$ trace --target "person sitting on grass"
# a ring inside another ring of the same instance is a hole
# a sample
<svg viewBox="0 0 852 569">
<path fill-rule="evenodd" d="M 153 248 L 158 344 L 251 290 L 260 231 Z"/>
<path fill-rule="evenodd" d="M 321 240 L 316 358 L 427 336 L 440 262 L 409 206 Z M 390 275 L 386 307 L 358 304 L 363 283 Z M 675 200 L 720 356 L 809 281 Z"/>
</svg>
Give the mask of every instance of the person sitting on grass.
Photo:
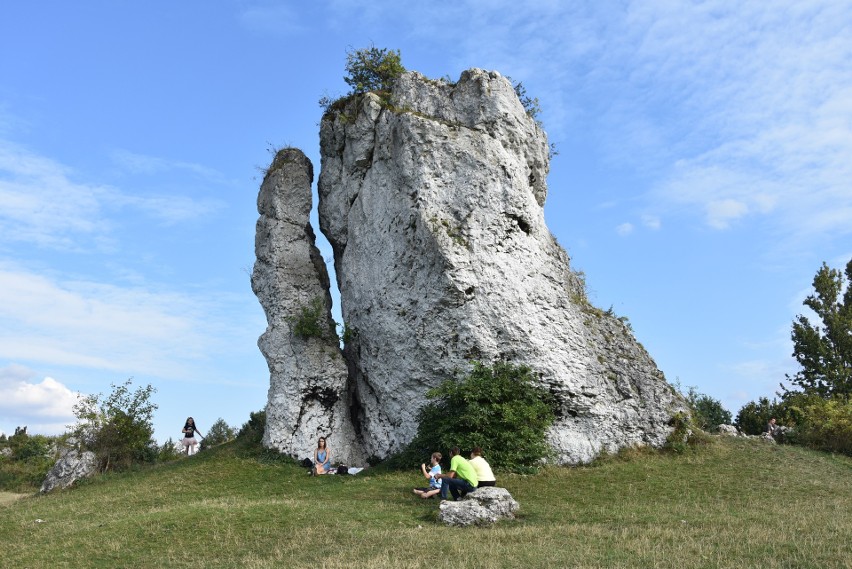
<svg viewBox="0 0 852 569">
<path fill-rule="evenodd" d="M 442 459 L 441 453 L 436 452 L 431 455 L 430 463 L 431 469 L 427 472 L 425 464 L 421 464 L 422 475 L 429 480 L 429 488 L 414 488 L 413 492 L 425 499 L 431 498 L 441 492 L 442 482 L 438 476 L 441 472 L 440 460 Z"/>
<path fill-rule="evenodd" d="M 474 447 L 471 452 L 471 458 L 469 462 L 473 467 L 477 474 L 478 482 L 477 488 L 496 485 L 496 479 L 488 462 L 481 456 L 483 450 L 479 447 Z"/>
<path fill-rule="evenodd" d="M 472 492 L 476 489 L 478 482 L 476 472 L 469 462 L 461 456 L 461 452 L 458 447 L 454 447 L 450 452 L 451 461 L 450 466 L 450 471 L 446 474 L 440 474 L 436 476 L 442 481 L 441 492 L 442 499 L 446 499 L 448 492 L 452 494 L 454 500 L 457 500 L 468 493 Z"/>
<path fill-rule="evenodd" d="M 312 475 L 319 475 L 328 473 L 331 469 L 331 459 L 330 450 L 327 448 L 325 436 L 318 439 L 317 447 L 314 452 L 314 466 L 312 471 Z"/>
</svg>

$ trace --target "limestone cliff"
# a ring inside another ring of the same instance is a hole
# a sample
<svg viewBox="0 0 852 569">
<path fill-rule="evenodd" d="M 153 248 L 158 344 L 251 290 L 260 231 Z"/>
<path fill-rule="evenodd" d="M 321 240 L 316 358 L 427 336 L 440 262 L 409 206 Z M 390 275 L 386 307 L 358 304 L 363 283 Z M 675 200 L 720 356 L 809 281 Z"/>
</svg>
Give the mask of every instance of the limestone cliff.
<svg viewBox="0 0 852 569">
<path fill-rule="evenodd" d="M 252 287 L 265 311 L 269 325 L 259 340 L 259 346 L 267 361 L 270 372 L 270 385 L 267 408 L 267 424 L 263 444 L 299 458 L 311 457 L 319 436 L 326 436 L 335 462 L 360 462 L 364 457 L 355 435 L 349 414 L 350 394 L 347 371 L 330 311 L 329 276 L 324 262 L 315 244 L 315 236 L 309 221 L 312 202 L 313 169 L 309 160 L 298 149 L 284 149 L 277 154 L 263 180 L 258 199 L 259 218 L 256 231 L 256 261 L 252 277 Z"/>
<path fill-rule="evenodd" d="M 387 106 L 374 93 L 352 98 L 344 108 L 327 114 L 321 124 L 320 227 L 333 246 L 344 320 L 353 333 L 345 352 L 354 378 L 358 413 L 355 417 L 368 454 L 384 456 L 402 448 L 416 432 L 416 412 L 424 402 L 424 392 L 475 360 L 504 359 L 531 366 L 560 402 L 560 416 L 550 438 L 561 463 L 588 462 L 601 451 L 636 444 L 662 445 L 668 433 L 670 416 L 683 405 L 645 350 L 620 320 L 588 305 L 582 281 L 569 269 L 569 258 L 547 229 L 543 216 L 549 160 L 546 136 L 522 106 L 510 82 L 497 73 L 473 69 L 463 73 L 456 85 L 432 81 L 414 72 L 399 79 Z"/>
<path fill-rule="evenodd" d="M 667 422 L 684 404 L 623 321 L 588 304 L 582 280 L 570 270 L 568 257 L 547 229 L 543 216 L 549 160 L 546 136 L 521 105 L 510 82 L 497 73 L 474 69 L 464 72 L 457 83 L 435 82 L 413 72 L 403 75 L 386 101 L 371 93 L 352 97 L 326 114 L 320 124 L 322 167 L 318 185 L 320 228 L 333 246 L 343 317 L 348 331 L 344 353 L 348 368 L 348 388 L 337 357 L 312 355 L 310 379 L 299 379 L 289 387 L 279 386 L 292 368 L 308 366 L 304 349 L 297 351 L 283 323 L 298 303 L 277 307 L 283 297 L 298 297 L 301 304 L 317 293 L 328 301 L 321 276 L 306 269 L 288 276 L 280 291 L 272 290 L 261 268 L 255 271 L 255 287 L 271 321 L 260 343 L 272 371 L 268 430 L 300 436 L 295 402 L 315 410 L 309 388 L 325 373 L 335 393 L 352 406 L 336 408 L 334 429 L 367 455 L 383 457 L 403 448 L 416 432 L 418 410 L 425 402 L 425 391 L 478 360 L 488 363 L 500 359 L 529 365 L 559 401 L 559 416 L 549 435 L 560 463 L 588 462 L 601 451 L 637 444 L 661 445 L 670 431 Z M 263 215 L 258 226 L 258 259 L 277 259 L 266 248 L 282 248 L 290 233 L 277 237 L 266 228 Z M 291 262 L 309 268 L 308 253 L 291 250 Z M 308 204 L 297 202 L 305 214 L 292 227 L 304 233 Z M 287 196 L 281 195 L 281 209 L 292 209 Z M 268 436 L 267 445 L 283 448 L 277 438 Z M 288 394 L 273 401 L 273 392 Z M 303 277 L 313 284 L 305 291 Z"/>
</svg>

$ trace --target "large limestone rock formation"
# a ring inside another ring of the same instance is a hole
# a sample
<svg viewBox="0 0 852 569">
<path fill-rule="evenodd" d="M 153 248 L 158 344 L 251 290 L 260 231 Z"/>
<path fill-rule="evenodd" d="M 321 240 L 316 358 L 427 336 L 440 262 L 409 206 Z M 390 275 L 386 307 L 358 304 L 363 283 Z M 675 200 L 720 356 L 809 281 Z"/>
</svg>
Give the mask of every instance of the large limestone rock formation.
<svg viewBox="0 0 852 569">
<path fill-rule="evenodd" d="M 588 304 L 582 280 L 570 270 L 568 257 L 546 228 L 543 215 L 549 159 L 546 136 L 521 105 L 510 82 L 497 73 L 473 69 L 463 73 L 457 84 L 432 81 L 414 72 L 401 76 L 387 102 L 370 93 L 353 97 L 325 115 L 321 123 L 320 226 L 333 248 L 343 316 L 347 328 L 344 366 L 332 338 L 306 340 L 293 335 L 292 318 L 313 298 L 321 297 L 324 316 L 328 308 L 327 277 L 308 224 L 310 176 L 285 168 L 288 160 L 277 158 L 261 188 L 254 287 L 267 313 L 269 327 L 259 343 L 272 371 L 265 444 L 293 453 L 312 448 L 317 434 L 334 432 L 333 446 L 349 445 L 358 453 L 383 457 L 403 448 L 417 431 L 417 411 L 425 402 L 425 392 L 446 378 L 469 369 L 471 359 L 489 363 L 499 359 L 530 365 L 559 402 L 559 415 L 549 437 L 561 463 L 588 462 L 600 452 L 631 445 L 662 445 L 671 429 L 666 423 L 685 406 L 623 321 Z"/>
<path fill-rule="evenodd" d="M 359 462 L 364 458 L 349 415 L 350 399 L 347 370 L 330 313 L 329 275 L 321 255 L 315 244 L 315 236 L 309 221 L 312 199 L 313 168 L 310 162 L 300 150 L 289 148 L 281 151 L 276 155 L 263 181 L 258 198 L 259 218 L 256 231 L 256 261 L 252 277 L 252 286 L 266 313 L 269 326 L 259 340 L 259 346 L 267 361 L 271 376 L 267 408 L 267 425 L 263 444 L 300 458 L 311 457 L 319 436 L 326 436 L 334 462 Z"/>
<path fill-rule="evenodd" d="M 355 383 L 358 422 L 368 454 L 383 456 L 398 450 L 415 435 L 417 410 L 424 402 L 424 392 L 459 370 L 467 370 L 472 359 L 490 362 L 500 358 L 530 365 L 559 400 L 560 416 L 549 434 L 561 463 L 588 462 L 602 450 L 613 451 L 628 445 L 662 445 L 670 429 L 666 423 L 683 404 L 624 322 L 589 305 L 582 280 L 569 269 L 569 258 L 547 229 L 543 216 L 549 160 L 546 136 L 522 106 L 510 82 L 498 73 L 474 69 L 464 72 L 456 85 L 432 81 L 414 72 L 399 79 L 387 106 L 373 93 L 351 99 L 344 108 L 327 114 L 321 124 L 320 227 L 333 246 L 344 321 L 354 334 L 345 351 Z"/>
</svg>

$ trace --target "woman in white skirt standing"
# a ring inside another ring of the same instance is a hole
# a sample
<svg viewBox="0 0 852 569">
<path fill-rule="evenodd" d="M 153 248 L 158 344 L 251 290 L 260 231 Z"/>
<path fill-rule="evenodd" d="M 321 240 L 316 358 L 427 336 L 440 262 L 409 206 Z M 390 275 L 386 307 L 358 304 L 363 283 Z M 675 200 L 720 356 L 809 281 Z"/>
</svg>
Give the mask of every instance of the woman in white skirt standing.
<svg viewBox="0 0 852 569">
<path fill-rule="evenodd" d="M 199 434 L 200 438 L 204 438 L 197 429 L 193 417 L 188 417 L 183 428 L 184 438 L 181 440 L 186 450 L 187 455 L 190 456 L 196 453 L 195 447 L 198 443 L 194 436 L 195 432 Z"/>
</svg>

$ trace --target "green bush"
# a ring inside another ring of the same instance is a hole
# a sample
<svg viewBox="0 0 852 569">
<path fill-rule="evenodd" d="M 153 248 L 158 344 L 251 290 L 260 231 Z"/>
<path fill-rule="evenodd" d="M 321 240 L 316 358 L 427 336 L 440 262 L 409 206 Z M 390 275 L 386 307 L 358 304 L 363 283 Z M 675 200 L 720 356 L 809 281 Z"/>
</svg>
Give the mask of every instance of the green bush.
<svg viewBox="0 0 852 569">
<path fill-rule="evenodd" d="M 259 411 L 250 413 L 249 421 L 243 425 L 237 435 L 238 439 L 246 443 L 253 445 L 260 445 L 263 437 L 266 425 L 266 410 Z"/>
<path fill-rule="evenodd" d="M 167 462 L 175 460 L 182 457 L 183 455 L 178 446 L 178 443 L 170 437 L 158 448 L 157 460 L 161 462 Z"/>
<path fill-rule="evenodd" d="M 730 424 L 732 419 L 731 413 L 724 408 L 719 400 L 713 398 L 707 395 L 699 393 L 695 387 L 690 387 L 686 396 L 686 400 L 690 406 L 694 425 L 704 431 L 710 432 L 714 432 L 718 431 L 719 426 L 723 424 Z"/>
<path fill-rule="evenodd" d="M 796 430 L 796 436 L 797 442 L 815 449 L 831 452 L 836 452 L 852 456 L 852 400 L 845 397 L 838 397 L 831 399 L 815 398 L 805 402 L 803 407 L 795 406 L 790 409 L 799 414 Z"/>
<path fill-rule="evenodd" d="M 352 89 L 352 94 L 362 93 L 372 91 L 390 91 L 398 77 L 406 71 L 401 62 L 401 56 L 399 50 L 380 49 L 372 45 L 370 47 L 356 50 L 351 49 L 347 51 L 347 58 L 345 69 L 347 74 L 343 79 Z"/>
<path fill-rule="evenodd" d="M 205 450 L 217 445 L 222 444 L 234 439 L 236 430 L 231 427 L 221 418 L 219 418 L 211 425 L 201 443 L 200 449 Z"/>
<path fill-rule="evenodd" d="M 55 461 L 53 451 L 60 442 L 61 437 L 53 437 L 41 435 L 29 435 L 26 427 L 17 427 L 14 435 L 8 437 L 2 446 L 12 451 L 6 456 L 0 456 L 0 491 L 27 493 L 37 491 Z"/>
<path fill-rule="evenodd" d="M 440 451 L 447 455 L 450 449 L 457 445 L 465 454 L 475 447 L 481 447 L 493 467 L 511 471 L 524 472 L 535 470 L 552 451 L 546 441 L 546 431 L 555 419 L 553 398 L 547 390 L 536 385 L 530 368 L 500 361 L 490 367 L 475 361 L 473 369 L 464 379 L 450 379 L 425 394 L 431 401 L 420 410 L 417 434 L 406 450 L 395 460 L 399 466 L 422 463 L 433 451 Z"/>
<path fill-rule="evenodd" d="M 16 428 L 15 434 L 8 438 L 8 446 L 12 452 L 11 457 L 13 460 L 22 461 L 32 458 L 38 458 L 47 456 L 49 452 L 52 439 L 43 435 L 28 435 L 26 426 Z"/>
<path fill-rule="evenodd" d="M 323 300 L 319 297 L 314 297 L 308 305 L 299 309 L 298 314 L 287 319 L 291 326 L 293 335 L 303 339 L 315 338 L 326 339 L 336 337 L 336 326 L 334 322 L 327 319 L 327 312 Z"/>
<path fill-rule="evenodd" d="M 97 458 L 99 471 L 124 470 L 136 464 L 156 461 L 159 450 L 153 438 L 153 428 L 152 417 L 158 406 L 150 401 L 151 395 L 156 391 L 150 384 L 131 393 L 132 380 L 128 379 L 124 384 L 118 385 L 112 384 L 112 391 L 106 399 L 102 399 L 102 394 L 81 397 L 73 409 L 78 421 L 74 428 L 74 434 L 82 442 L 84 447 L 94 452 Z"/>
</svg>

